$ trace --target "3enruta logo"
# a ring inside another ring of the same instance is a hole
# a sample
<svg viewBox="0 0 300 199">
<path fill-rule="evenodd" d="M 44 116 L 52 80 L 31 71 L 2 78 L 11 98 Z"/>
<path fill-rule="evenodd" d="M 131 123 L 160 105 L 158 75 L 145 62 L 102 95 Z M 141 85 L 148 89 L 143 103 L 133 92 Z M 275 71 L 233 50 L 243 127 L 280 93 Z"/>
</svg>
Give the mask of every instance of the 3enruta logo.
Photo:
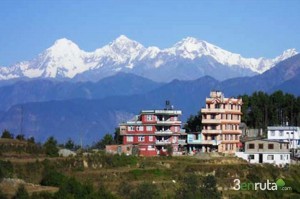
<svg viewBox="0 0 300 199">
<path fill-rule="evenodd" d="M 268 180 L 264 182 L 254 182 L 256 183 L 251 182 L 247 182 L 241 183 L 240 179 L 234 179 L 234 185 L 233 189 L 236 190 L 267 190 L 271 191 L 280 190 L 284 191 L 288 190 L 292 190 L 292 188 L 290 187 L 285 186 L 286 184 L 284 180 L 280 178 L 275 182 L 270 182 L 272 181 Z"/>
</svg>

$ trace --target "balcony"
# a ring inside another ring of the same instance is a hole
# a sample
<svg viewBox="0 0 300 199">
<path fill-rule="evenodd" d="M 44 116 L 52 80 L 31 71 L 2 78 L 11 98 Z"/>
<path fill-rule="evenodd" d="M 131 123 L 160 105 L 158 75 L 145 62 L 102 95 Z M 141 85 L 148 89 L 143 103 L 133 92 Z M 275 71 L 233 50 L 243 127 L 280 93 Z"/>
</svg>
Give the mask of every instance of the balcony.
<svg viewBox="0 0 300 199">
<path fill-rule="evenodd" d="M 178 110 L 155 110 L 155 112 L 154 110 L 155 114 L 166 115 L 181 115 L 182 113 L 182 111 Z"/>
<path fill-rule="evenodd" d="M 181 121 L 177 121 L 165 120 L 166 121 L 161 120 L 157 120 L 157 124 L 162 125 L 181 125 Z"/>
<path fill-rule="evenodd" d="M 169 130 L 164 130 L 166 131 L 163 130 L 161 131 L 155 131 L 155 135 L 159 136 L 168 135 L 172 135 L 173 133 L 173 132 Z"/>
<path fill-rule="evenodd" d="M 221 132 L 224 134 L 242 134 L 242 131 L 240 130 L 234 130 L 226 129 Z"/>
<path fill-rule="evenodd" d="M 225 110 L 223 109 L 215 109 L 209 108 L 211 109 L 203 108 L 201 109 L 201 113 L 225 113 Z"/>
<path fill-rule="evenodd" d="M 221 134 L 222 132 L 222 130 L 213 130 L 209 129 L 211 130 L 202 130 L 202 133 L 205 134 Z"/>
<path fill-rule="evenodd" d="M 220 124 L 221 122 L 221 120 L 219 119 L 202 119 L 202 123 L 205 124 Z"/>
<path fill-rule="evenodd" d="M 222 143 L 239 143 L 241 141 L 237 140 L 222 140 Z"/>
<path fill-rule="evenodd" d="M 185 139 L 178 139 L 178 144 L 181 145 L 186 145 L 187 144 Z"/>
<path fill-rule="evenodd" d="M 222 119 L 221 122 L 224 124 L 238 124 L 242 121 L 238 120 L 226 119 Z"/>
<path fill-rule="evenodd" d="M 156 140 L 156 145 L 166 145 L 171 144 L 171 141 L 167 140 Z"/>
<path fill-rule="evenodd" d="M 222 142 L 219 140 L 188 140 L 188 144 L 192 144 L 207 145 L 212 145 L 216 146 L 220 144 Z"/>
</svg>

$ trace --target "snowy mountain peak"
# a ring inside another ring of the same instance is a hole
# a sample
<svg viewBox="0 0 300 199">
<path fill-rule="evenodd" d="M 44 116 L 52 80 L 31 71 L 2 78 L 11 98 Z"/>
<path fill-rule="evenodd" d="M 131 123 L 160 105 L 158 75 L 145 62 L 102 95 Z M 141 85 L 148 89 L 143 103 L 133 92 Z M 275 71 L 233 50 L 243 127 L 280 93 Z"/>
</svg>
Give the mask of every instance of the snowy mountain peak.
<svg viewBox="0 0 300 199">
<path fill-rule="evenodd" d="M 131 42 L 133 41 L 124 35 L 121 35 L 114 40 L 114 41 L 118 43 L 126 43 Z"/>
<path fill-rule="evenodd" d="M 297 51 L 295 48 L 291 48 L 293 49 L 288 49 L 283 52 L 281 56 L 279 56 L 281 59 L 282 60 L 286 59 L 299 53 Z"/>
<path fill-rule="evenodd" d="M 72 54 L 75 56 L 81 53 L 82 52 L 78 46 L 78 45 L 73 42 L 72 41 L 65 38 L 60 39 L 56 40 L 54 44 L 43 53 L 48 55 L 46 56 L 57 57 L 61 57 L 66 55 L 67 54 Z"/>
<path fill-rule="evenodd" d="M 113 41 L 110 45 L 110 46 L 115 47 L 121 48 L 126 47 L 137 47 L 142 48 L 143 46 L 139 43 L 136 41 L 130 39 L 124 35 L 121 35 Z"/>
<path fill-rule="evenodd" d="M 294 49 L 289 49 L 283 52 L 283 54 L 273 59 L 259 58 L 243 58 L 240 54 L 232 53 L 203 40 L 199 40 L 193 37 L 186 37 L 169 48 L 162 50 L 154 46 L 146 48 L 138 42 L 129 38 L 124 35 L 120 36 L 108 44 L 91 52 L 86 52 L 80 49 L 77 44 L 66 38 L 59 39 L 50 47 L 36 57 L 35 59 L 18 63 L 9 67 L 0 67 L 0 80 L 7 79 L 27 77 L 32 78 L 42 77 L 61 78 L 72 78 L 76 77 L 83 80 L 96 80 L 114 74 L 119 71 L 124 72 L 130 72 L 150 78 L 157 81 L 168 81 L 176 78 L 181 79 L 192 79 L 198 78 L 204 75 L 211 75 L 211 70 L 219 69 L 227 72 L 227 75 L 224 71 L 213 78 L 224 79 L 232 77 L 251 75 L 264 72 L 272 67 L 279 62 L 299 53 Z"/>
<path fill-rule="evenodd" d="M 61 38 L 61 39 L 56 40 L 53 46 L 49 47 L 53 49 L 54 48 L 64 48 L 64 49 L 68 48 L 79 49 L 78 45 L 73 42 L 72 41 L 65 38 Z"/>
</svg>

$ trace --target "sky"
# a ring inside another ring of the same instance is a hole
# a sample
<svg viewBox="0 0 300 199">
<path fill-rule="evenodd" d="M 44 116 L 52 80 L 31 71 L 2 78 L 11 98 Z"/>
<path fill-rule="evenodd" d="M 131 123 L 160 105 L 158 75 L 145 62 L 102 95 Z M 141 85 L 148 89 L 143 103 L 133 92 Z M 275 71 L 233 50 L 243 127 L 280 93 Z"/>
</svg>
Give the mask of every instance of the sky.
<svg viewBox="0 0 300 199">
<path fill-rule="evenodd" d="M 173 45 L 184 38 L 190 36 L 211 43 L 231 52 L 238 53 L 245 57 L 263 57 L 272 58 L 278 56 L 286 49 L 295 48 L 300 52 L 300 1 L 284 0 L 242 0 L 160 0 L 57 0 L 0 0 L 0 66 L 8 66 L 20 61 L 30 60 L 49 47 L 58 39 L 67 38 L 73 41 L 82 49 L 86 51 L 92 51 L 109 43 L 122 34 L 141 43 L 146 47 L 151 46 L 156 46 L 162 49 Z"/>
</svg>

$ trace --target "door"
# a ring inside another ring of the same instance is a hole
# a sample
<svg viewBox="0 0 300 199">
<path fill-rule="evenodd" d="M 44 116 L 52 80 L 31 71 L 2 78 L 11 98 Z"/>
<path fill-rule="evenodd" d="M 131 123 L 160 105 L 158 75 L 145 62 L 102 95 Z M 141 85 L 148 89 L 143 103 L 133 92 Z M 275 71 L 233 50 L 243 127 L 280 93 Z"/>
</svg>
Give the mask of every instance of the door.
<svg viewBox="0 0 300 199">
<path fill-rule="evenodd" d="M 259 163 L 263 163 L 263 154 L 259 154 Z"/>
</svg>

